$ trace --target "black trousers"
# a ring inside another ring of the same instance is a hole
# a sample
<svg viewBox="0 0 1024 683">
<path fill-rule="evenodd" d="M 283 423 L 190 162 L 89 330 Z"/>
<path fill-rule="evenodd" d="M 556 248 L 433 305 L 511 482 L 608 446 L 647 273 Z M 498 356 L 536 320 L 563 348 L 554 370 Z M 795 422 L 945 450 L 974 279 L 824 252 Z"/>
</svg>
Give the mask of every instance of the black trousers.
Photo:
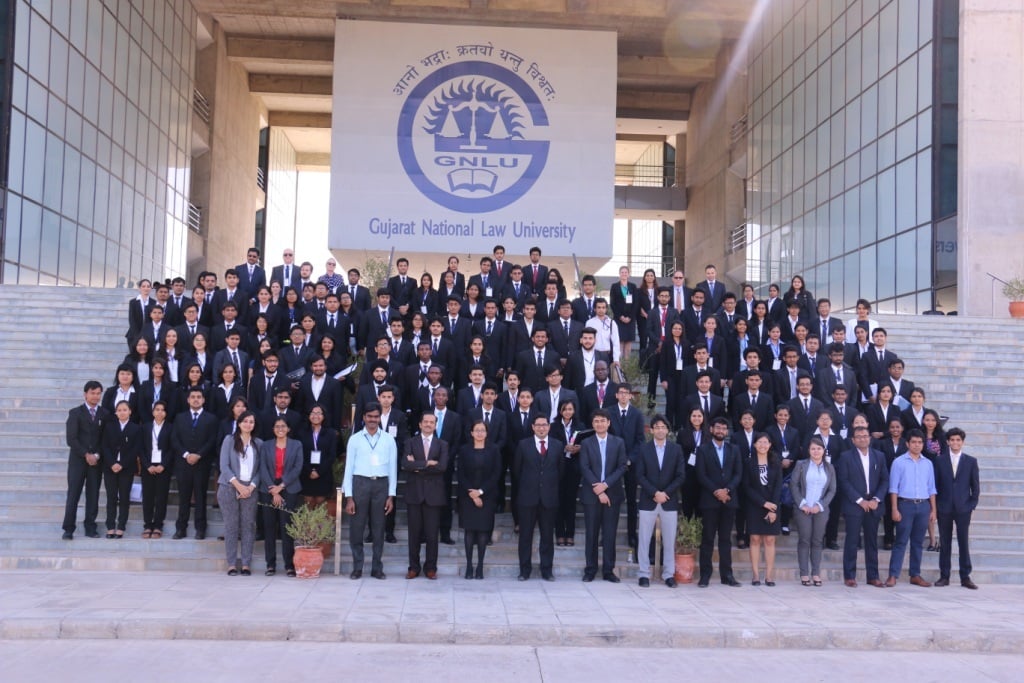
<svg viewBox="0 0 1024 683">
<path fill-rule="evenodd" d="M 272 507 L 272 496 L 267 492 L 259 492 L 259 500 L 261 513 L 264 519 L 265 545 L 265 559 L 268 568 L 276 568 L 276 541 L 280 536 L 285 569 L 294 569 L 294 540 L 285 530 L 291 516 L 286 510 L 293 511 L 297 509 L 300 497 L 299 493 L 293 494 L 283 490 L 281 494 L 285 510 Z"/>
<path fill-rule="evenodd" d="M 556 521 L 555 536 L 559 538 L 566 538 L 573 539 L 575 534 L 577 502 L 581 477 L 579 461 L 578 457 L 573 457 L 566 460 L 564 469 L 561 474 L 559 481 L 559 513 Z"/>
<path fill-rule="evenodd" d="M 194 465 L 189 465 L 184 458 L 180 458 L 175 467 L 175 476 L 178 484 L 179 510 L 176 522 L 176 530 L 183 533 L 187 531 L 191 513 L 191 499 L 195 498 L 195 531 L 205 533 L 207 528 L 207 497 L 210 478 L 211 464 L 201 459 Z"/>
<path fill-rule="evenodd" d="M 417 571 L 437 571 L 437 565 L 439 542 L 439 529 L 442 507 L 422 504 L 407 504 L 408 526 L 409 539 L 408 544 L 409 569 Z M 421 568 L 420 557 L 420 546 L 422 542 L 426 544 L 425 561 Z"/>
<path fill-rule="evenodd" d="M 602 550 L 602 564 L 601 569 L 603 576 L 613 573 L 615 565 L 615 559 L 617 528 L 621 505 L 617 503 L 609 505 L 598 504 L 584 504 L 584 520 L 586 533 L 585 548 L 585 556 L 586 560 L 585 575 L 590 576 L 596 576 L 599 544 Z"/>
<path fill-rule="evenodd" d="M 535 526 L 539 527 L 539 545 L 540 567 L 542 574 L 550 573 L 553 567 L 554 545 L 554 525 L 559 508 L 540 505 L 520 505 L 519 510 L 519 522 L 520 528 L 518 546 L 520 573 L 526 577 L 530 576 L 532 569 L 532 545 Z"/>
<path fill-rule="evenodd" d="M 107 496 L 106 515 L 106 527 L 108 531 L 117 530 L 124 531 L 129 517 L 130 499 L 130 492 L 134 477 L 135 465 L 124 466 L 120 472 L 115 473 L 108 468 L 104 468 L 103 477 Z"/>
<path fill-rule="evenodd" d="M 941 543 L 939 558 L 940 576 L 948 579 L 951 571 L 951 558 L 953 527 L 955 523 L 959 558 L 959 573 L 961 580 L 969 578 L 972 571 L 972 566 L 969 549 L 969 539 L 968 535 L 972 512 L 962 512 L 964 513 L 938 514 L 938 525 Z"/>
<path fill-rule="evenodd" d="M 845 523 L 845 535 L 843 551 L 843 571 L 845 580 L 855 579 L 858 549 L 861 533 L 863 531 L 866 574 L 867 581 L 880 578 L 878 560 L 878 527 L 882 511 L 881 509 L 866 512 L 858 507 L 856 512 L 844 513 Z"/>
<path fill-rule="evenodd" d="M 453 523 L 453 513 L 454 509 L 453 496 L 453 481 L 455 458 L 450 458 L 448 466 L 444 474 L 444 486 L 446 505 L 441 508 L 440 525 L 441 533 L 446 536 L 450 536 Z"/>
<path fill-rule="evenodd" d="M 702 509 L 703 530 L 699 554 L 699 569 L 701 581 L 708 581 L 713 573 L 713 566 L 712 561 L 716 535 L 718 541 L 720 577 L 724 580 L 733 577 L 731 554 L 731 533 L 736 515 L 736 510 L 722 505 Z"/>
<path fill-rule="evenodd" d="M 169 471 L 165 470 L 158 474 L 151 474 L 144 468 L 141 474 L 142 492 L 142 507 L 145 530 L 162 530 L 165 519 L 171 478 Z"/>
<path fill-rule="evenodd" d="M 886 494 L 884 502 L 885 511 L 884 514 L 884 533 L 883 538 L 884 542 L 891 544 L 895 541 L 895 523 L 892 516 L 891 496 L 887 495 Z"/>
<path fill-rule="evenodd" d="M 354 515 L 350 516 L 349 541 L 353 559 L 353 570 L 362 571 L 364 562 L 364 537 L 368 523 L 372 534 L 372 571 L 383 571 L 382 557 L 384 545 L 385 506 L 388 495 L 388 479 L 384 477 L 373 479 L 368 477 L 354 476 L 351 497 L 354 501 L 356 510 Z"/>
<path fill-rule="evenodd" d="M 826 524 L 825 535 L 825 543 L 833 543 L 837 542 L 842 498 L 837 492 L 830 504 L 829 511 L 829 517 Z"/>
<path fill-rule="evenodd" d="M 65 532 L 74 533 L 76 529 L 77 508 L 84 488 L 86 501 L 83 522 L 85 533 L 95 533 L 97 529 L 96 520 L 98 513 L 98 501 L 100 486 L 102 478 L 102 466 L 98 464 L 94 466 L 90 466 L 83 457 L 69 456 L 67 475 L 68 487 L 65 509 L 65 514 L 62 527 Z"/>
<path fill-rule="evenodd" d="M 629 465 L 626 470 L 623 478 L 625 493 L 625 499 L 627 511 L 627 540 L 630 546 L 636 546 L 638 538 L 638 515 L 637 492 L 638 484 L 635 465 Z"/>
<path fill-rule="evenodd" d="M 696 468 L 688 464 L 685 467 L 685 478 L 681 490 L 681 511 L 687 517 L 691 518 L 696 515 L 698 516 L 702 513 L 697 506 L 700 495 L 700 485 L 696 475 Z"/>
</svg>

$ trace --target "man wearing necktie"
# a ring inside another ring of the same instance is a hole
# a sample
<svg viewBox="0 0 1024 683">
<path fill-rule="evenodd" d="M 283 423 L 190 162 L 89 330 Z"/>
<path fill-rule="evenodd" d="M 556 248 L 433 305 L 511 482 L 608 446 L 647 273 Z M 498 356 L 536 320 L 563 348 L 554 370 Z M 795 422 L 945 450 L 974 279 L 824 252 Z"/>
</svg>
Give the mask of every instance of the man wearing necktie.
<svg viewBox="0 0 1024 683">
<path fill-rule="evenodd" d="M 970 578 L 972 567 L 969 549 L 969 528 L 972 514 L 978 503 L 980 494 L 978 460 L 962 451 L 966 435 L 958 426 L 947 431 L 948 450 L 938 456 L 935 464 L 936 494 L 936 505 L 940 542 L 939 561 L 940 577 L 935 586 L 940 587 L 948 585 L 951 572 L 951 554 L 953 538 L 953 527 L 955 523 L 959 562 L 959 576 L 962 587 L 974 590 L 978 588 Z"/>
<path fill-rule="evenodd" d="M 86 537 L 98 538 L 96 519 L 98 512 L 98 501 L 102 472 L 100 461 L 101 441 L 104 422 L 110 418 L 110 414 L 101 404 L 103 389 L 98 381 L 92 380 L 83 385 L 84 403 L 69 411 L 66 423 L 66 439 L 69 450 L 67 475 L 68 487 L 63 525 L 63 540 L 72 540 L 76 526 L 77 508 L 84 487 L 86 496 L 84 523 Z"/>
<path fill-rule="evenodd" d="M 554 529 L 559 503 L 559 479 L 564 466 L 564 449 L 561 441 L 549 437 L 550 424 L 546 415 L 538 414 L 533 417 L 532 434 L 518 442 L 513 461 L 513 481 L 518 483 L 513 493 L 514 503 L 518 512 L 519 534 L 518 551 L 520 568 L 519 581 L 527 581 L 532 572 L 532 545 L 535 526 L 539 528 L 540 541 L 539 545 L 540 567 L 543 580 L 553 581 Z"/>
<path fill-rule="evenodd" d="M 602 577 L 608 582 L 619 583 L 619 577 L 614 573 L 615 563 L 615 546 L 620 507 L 625 497 L 623 481 L 627 465 L 626 443 L 620 438 L 609 433 L 611 422 L 607 409 L 599 408 L 592 414 L 592 426 L 596 435 L 583 441 L 580 454 L 581 481 L 580 500 L 584 507 L 584 518 L 586 534 L 586 565 L 583 577 L 584 582 L 594 581 L 597 571 L 598 545 L 602 547 Z"/>
<path fill-rule="evenodd" d="M 202 389 L 197 387 L 190 390 L 187 397 L 188 408 L 177 416 L 172 427 L 170 442 L 176 460 L 175 473 L 178 485 L 179 499 L 179 508 L 174 539 L 185 539 L 191 514 L 191 505 L 188 501 L 195 499 L 195 538 L 201 540 L 205 538 L 207 525 L 206 502 L 212 464 L 218 450 L 217 437 L 219 422 L 211 412 L 204 410 L 205 397 Z"/>
</svg>

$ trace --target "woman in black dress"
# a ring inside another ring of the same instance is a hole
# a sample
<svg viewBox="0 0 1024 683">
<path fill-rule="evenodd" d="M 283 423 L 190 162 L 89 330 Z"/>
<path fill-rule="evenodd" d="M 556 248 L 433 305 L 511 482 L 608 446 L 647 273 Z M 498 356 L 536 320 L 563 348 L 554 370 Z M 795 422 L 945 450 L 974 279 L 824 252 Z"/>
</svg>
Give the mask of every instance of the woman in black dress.
<svg viewBox="0 0 1024 683">
<path fill-rule="evenodd" d="M 497 446 L 487 444 L 487 427 L 483 420 L 475 420 L 470 428 L 471 443 L 464 444 L 459 450 L 457 467 L 458 479 L 457 487 L 459 510 L 459 525 L 464 530 L 466 561 L 465 579 L 483 579 L 483 563 L 487 545 L 493 531 L 499 479 L 502 461 L 501 454 Z M 474 571 L 473 556 L 474 545 L 477 549 L 478 562 Z"/>
<path fill-rule="evenodd" d="M 578 454 L 581 449 L 576 439 L 584 427 L 575 414 L 575 406 L 572 400 L 561 400 L 558 407 L 559 418 L 551 427 L 551 438 L 561 441 L 565 444 L 564 450 L 566 458 L 563 471 L 559 479 L 559 509 L 555 525 L 556 545 L 561 546 L 574 546 L 576 514 L 576 504 L 581 477 L 581 473 Z"/>
<path fill-rule="evenodd" d="M 333 467 L 337 456 L 339 435 L 335 430 L 324 425 L 326 415 L 323 406 L 315 403 L 310 409 L 308 415 L 309 427 L 300 434 L 304 457 L 301 477 L 302 491 L 307 507 L 314 508 L 324 504 L 334 491 Z"/>
<path fill-rule="evenodd" d="M 760 547 L 763 539 L 765 545 L 765 586 L 775 586 L 775 539 L 780 533 L 780 512 L 782 488 L 781 465 L 771 446 L 771 441 L 767 434 L 761 433 L 754 437 L 753 452 L 747 463 L 743 479 L 746 500 L 747 520 L 747 532 L 750 537 L 750 553 L 753 576 L 752 585 L 759 586 Z"/>
<path fill-rule="evenodd" d="M 659 375 L 661 384 L 666 396 L 666 417 L 673 430 L 677 429 L 683 421 L 683 417 L 680 413 L 686 399 L 684 387 L 684 365 L 688 362 L 689 350 L 689 345 L 685 336 L 684 325 L 679 319 L 671 323 L 668 333 L 662 347 L 657 367 L 654 371 Z"/>
<path fill-rule="evenodd" d="M 636 285 L 629 281 L 630 270 L 626 265 L 619 268 L 619 282 L 611 286 L 609 293 L 611 316 L 615 321 L 618 328 L 618 334 L 620 345 L 620 358 L 626 358 L 630 355 L 633 343 L 637 337 L 637 316 L 640 304 Z"/>
</svg>

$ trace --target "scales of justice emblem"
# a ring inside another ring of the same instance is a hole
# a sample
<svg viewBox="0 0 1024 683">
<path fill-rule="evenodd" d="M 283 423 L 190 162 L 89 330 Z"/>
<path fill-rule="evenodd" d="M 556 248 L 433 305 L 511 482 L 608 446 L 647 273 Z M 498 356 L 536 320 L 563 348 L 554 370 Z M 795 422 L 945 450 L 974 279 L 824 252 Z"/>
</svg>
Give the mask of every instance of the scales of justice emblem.
<svg viewBox="0 0 1024 683">
<path fill-rule="evenodd" d="M 399 116 L 397 138 L 399 155 L 406 173 L 420 192 L 439 205 L 463 213 L 493 211 L 510 205 L 527 193 L 541 175 L 547 160 L 550 142 L 544 138 L 548 124 L 547 113 L 535 91 L 518 75 L 500 65 L 477 61 L 464 61 L 451 64 L 429 75 L 410 91 Z"/>
</svg>

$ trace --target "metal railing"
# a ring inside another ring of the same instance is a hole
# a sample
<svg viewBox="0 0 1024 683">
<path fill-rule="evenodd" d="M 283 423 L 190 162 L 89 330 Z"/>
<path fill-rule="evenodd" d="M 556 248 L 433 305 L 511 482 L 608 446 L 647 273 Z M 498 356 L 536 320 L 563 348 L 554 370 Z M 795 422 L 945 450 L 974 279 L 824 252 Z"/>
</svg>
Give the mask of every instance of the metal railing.
<svg viewBox="0 0 1024 683">
<path fill-rule="evenodd" d="M 258 187 L 265 192 L 267 188 L 267 173 L 263 168 L 258 166 L 257 169 L 256 179 Z"/>
<path fill-rule="evenodd" d="M 747 245 L 747 225 L 745 222 L 732 228 L 729 235 L 729 242 L 728 253 L 733 253 L 745 249 Z"/>
<path fill-rule="evenodd" d="M 188 202 L 187 223 L 189 229 L 198 234 L 202 234 L 202 208 Z"/>
<path fill-rule="evenodd" d="M 616 164 L 615 169 L 615 185 L 622 186 L 671 187 L 675 185 L 675 164 L 652 165 Z"/>
<path fill-rule="evenodd" d="M 211 112 L 209 103 L 205 96 L 197 89 L 193 89 L 193 112 L 204 122 L 209 124 Z"/>
</svg>

